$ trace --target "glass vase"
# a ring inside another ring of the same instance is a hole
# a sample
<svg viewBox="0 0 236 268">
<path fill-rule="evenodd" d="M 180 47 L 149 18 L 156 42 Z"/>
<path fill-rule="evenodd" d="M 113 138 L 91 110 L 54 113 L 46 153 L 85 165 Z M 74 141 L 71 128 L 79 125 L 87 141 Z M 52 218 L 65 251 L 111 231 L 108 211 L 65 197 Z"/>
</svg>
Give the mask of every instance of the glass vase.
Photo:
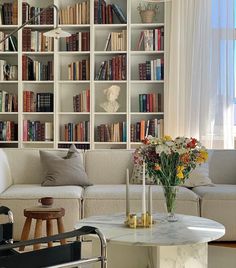
<svg viewBox="0 0 236 268">
<path fill-rule="evenodd" d="M 175 214 L 176 198 L 177 193 L 178 189 L 178 186 L 170 186 L 162 185 L 163 190 L 165 198 L 166 209 L 168 214 L 166 219 L 167 219 L 168 222 L 174 222 L 178 221 L 178 220 Z"/>
</svg>

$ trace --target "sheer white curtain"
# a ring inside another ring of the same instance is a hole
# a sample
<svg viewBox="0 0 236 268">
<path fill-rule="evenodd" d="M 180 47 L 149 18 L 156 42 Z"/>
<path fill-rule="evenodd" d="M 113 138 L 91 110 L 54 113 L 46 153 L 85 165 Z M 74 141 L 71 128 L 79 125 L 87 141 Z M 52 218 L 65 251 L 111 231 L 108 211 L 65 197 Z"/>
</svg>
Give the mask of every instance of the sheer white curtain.
<svg viewBox="0 0 236 268">
<path fill-rule="evenodd" d="M 234 81 L 234 0 L 174 0 L 166 4 L 167 41 L 166 74 L 165 113 L 165 133 L 174 136 L 178 136 L 182 135 L 195 137 L 199 139 L 209 148 L 233 148 L 234 144 L 233 133 L 233 115 Z"/>
</svg>

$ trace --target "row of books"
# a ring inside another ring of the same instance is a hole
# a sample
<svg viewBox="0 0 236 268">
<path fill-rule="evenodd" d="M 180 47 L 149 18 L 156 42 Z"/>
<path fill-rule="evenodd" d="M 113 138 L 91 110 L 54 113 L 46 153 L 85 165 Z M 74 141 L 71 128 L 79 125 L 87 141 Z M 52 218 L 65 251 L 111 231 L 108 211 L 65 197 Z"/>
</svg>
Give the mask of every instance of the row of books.
<svg viewBox="0 0 236 268">
<path fill-rule="evenodd" d="M 89 80 L 90 78 L 90 64 L 89 60 L 85 59 L 84 60 L 73 62 L 72 63 L 68 65 L 68 79 L 71 80 Z"/>
<path fill-rule="evenodd" d="M 102 62 L 96 75 L 95 80 L 126 80 L 126 55 L 118 55 L 113 57 L 112 58 L 112 59 L 105 61 Z"/>
<path fill-rule="evenodd" d="M 114 51 L 122 51 L 126 50 L 127 46 L 127 31 L 125 30 L 123 30 L 119 32 L 112 32 L 108 34 L 108 35 L 104 49 L 104 51 L 109 51 L 107 50 Z"/>
<path fill-rule="evenodd" d="M 0 43 L 0 51 L 17 51 L 17 38 L 13 35 L 11 36 L 7 39 L 4 42 Z M 1 31 L 0 32 L 0 40 L 3 40 L 7 35 L 7 34 Z"/>
<path fill-rule="evenodd" d="M 53 112 L 53 93 L 45 93 L 47 92 L 40 93 L 36 93 L 32 91 L 25 90 L 23 93 L 23 111 L 26 112 Z"/>
<path fill-rule="evenodd" d="M 153 135 L 151 136 L 160 138 L 163 137 L 164 129 L 164 120 L 155 118 L 156 119 L 146 120 L 148 121 L 142 120 L 139 122 L 130 125 L 130 138 L 131 142 L 140 142 L 144 140 L 148 135 Z"/>
<path fill-rule="evenodd" d="M 3 5 L 1 0 L 0 9 L 0 25 L 17 25 L 18 23 L 18 1 L 16 0 L 14 0 L 13 3 L 3 3 Z"/>
<path fill-rule="evenodd" d="M 16 94 L 12 94 L 6 91 L 2 90 L 0 90 L 0 112 L 17 112 L 18 110 L 18 99 Z"/>
<path fill-rule="evenodd" d="M 35 31 L 34 31 L 29 28 L 24 28 L 22 32 L 22 50 L 25 51 L 30 51 L 34 52 L 41 51 L 53 51 L 54 49 L 54 45 L 53 38 L 51 37 L 47 37 L 43 35 L 43 32 Z"/>
<path fill-rule="evenodd" d="M 69 5 L 59 11 L 59 20 L 60 24 L 89 24 L 90 22 L 90 8 L 89 1 L 84 1 L 76 4 L 72 6 Z"/>
<path fill-rule="evenodd" d="M 73 108 L 74 112 L 90 112 L 90 90 L 88 89 L 84 90 L 79 94 L 74 96 L 73 97 Z"/>
<path fill-rule="evenodd" d="M 84 150 L 89 150 L 90 148 L 90 144 L 73 144 L 75 145 L 77 149 Z M 65 143 L 67 144 L 60 143 L 59 145 L 58 143 L 58 148 L 61 148 L 66 149 L 70 148 L 71 144 Z"/>
<path fill-rule="evenodd" d="M 13 121 L 0 121 L 0 141 L 17 141 L 18 139 L 18 124 Z"/>
<path fill-rule="evenodd" d="M 90 133 L 90 122 L 88 121 L 81 121 L 83 122 L 73 123 L 69 123 L 64 125 L 64 141 L 68 142 L 69 141 L 87 142 L 89 141 Z"/>
<path fill-rule="evenodd" d="M 116 123 L 106 124 L 102 124 L 96 127 L 96 141 L 99 142 L 126 142 L 126 123 L 124 122 L 118 122 Z"/>
<path fill-rule="evenodd" d="M 147 94 L 139 94 L 139 112 L 162 112 L 162 102 L 161 97 L 162 99 L 161 93 L 151 93 Z"/>
<path fill-rule="evenodd" d="M 90 32 L 76 32 L 78 33 L 71 34 L 71 36 L 70 37 L 66 37 L 66 51 L 89 51 L 90 49 Z"/>
<path fill-rule="evenodd" d="M 159 27 L 155 29 L 145 30 L 141 31 L 139 37 L 136 47 L 136 50 L 153 51 L 163 51 L 164 49 L 164 27 Z"/>
<path fill-rule="evenodd" d="M 140 63 L 138 64 L 139 74 L 139 79 L 142 80 L 163 80 L 164 78 L 164 59 L 157 59 L 153 60 L 149 60 L 145 62 L 147 63 Z"/>
<path fill-rule="evenodd" d="M 34 24 L 42 24 L 40 25 L 47 24 L 54 24 L 54 11 L 53 7 L 48 9 L 43 12 L 38 16 L 32 20 L 32 21 L 30 24 L 36 25 Z M 23 2 L 22 5 L 22 23 L 26 22 L 27 21 L 34 16 L 42 11 L 45 8 L 30 6 L 30 4 L 26 2 Z"/>
<path fill-rule="evenodd" d="M 41 81 L 46 80 L 53 80 L 53 72 L 54 74 L 53 67 L 53 63 L 52 61 L 48 61 L 46 64 L 32 59 L 29 57 L 25 55 L 23 55 L 22 58 L 22 79 L 25 80 L 37 80 Z"/>
<path fill-rule="evenodd" d="M 95 0 L 94 3 L 94 23 L 97 24 L 113 24 L 114 22 L 114 14 L 115 14 L 119 22 L 123 24 L 123 23 L 126 24 L 127 23 L 127 19 L 126 16 L 120 6 L 116 4 L 107 4 L 105 0 Z"/>
<path fill-rule="evenodd" d="M 53 123 L 51 122 L 43 122 L 37 121 L 23 120 L 23 141 L 52 141 L 53 139 Z"/>
</svg>

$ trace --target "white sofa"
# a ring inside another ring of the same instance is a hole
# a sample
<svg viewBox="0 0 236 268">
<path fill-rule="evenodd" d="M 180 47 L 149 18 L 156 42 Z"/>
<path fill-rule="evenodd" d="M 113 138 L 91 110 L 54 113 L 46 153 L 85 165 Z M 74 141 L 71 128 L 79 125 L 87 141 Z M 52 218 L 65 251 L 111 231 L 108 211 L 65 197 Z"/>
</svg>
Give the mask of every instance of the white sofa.
<svg viewBox="0 0 236 268">
<path fill-rule="evenodd" d="M 93 215 L 99 215 L 125 211 L 125 176 L 127 167 L 132 171 L 132 163 L 131 159 L 132 151 L 128 150 L 92 150 L 84 152 L 81 151 L 81 156 L 84 162 L 85 169 L 90 180 L 94 184 L 85 188 L 78 186 L 66 186 L 42 187 L 41 184 L 43 172 L 39 156 L 39 149 L 12 149 L 0 149 L 0 204 L 9 207 L 13 212 L 15 220 L 14 229 L 14 239 L 19 240 L 24 221 L 23 210 L 28 207 L 38 205 L 38 198 L 45 196 L 53 196 L 55 200 L 55 205 L 65 208 L 66 214 L 64 218 L 64 222 L 66 230 L 73 229 L 75 222 L 82 217 L 87 217 Z M 210 177 L 216 186 L 202 186 L 196 187 L 190 190 L 184 187 L 180 188 L 177 198 L 177 213 L 201 216 L 213 219 L 220 222 L 226 226 L 226 235 L 220 240 L 231 241 L 236 240 L 236 150 L 216 150 L 211 153 L 209 168 Z M 164 199 L 162 190 L 160 186 L 153 186 L 153 211 L 164 212 Z M 141 205 L 141 193 L 142 189 L 141 185 L 131 185 L 131 207 L 133 211 L 140 211 Z M 65 150 L 50 150 L 51 152 L 64 156 Z"/>
</svg>

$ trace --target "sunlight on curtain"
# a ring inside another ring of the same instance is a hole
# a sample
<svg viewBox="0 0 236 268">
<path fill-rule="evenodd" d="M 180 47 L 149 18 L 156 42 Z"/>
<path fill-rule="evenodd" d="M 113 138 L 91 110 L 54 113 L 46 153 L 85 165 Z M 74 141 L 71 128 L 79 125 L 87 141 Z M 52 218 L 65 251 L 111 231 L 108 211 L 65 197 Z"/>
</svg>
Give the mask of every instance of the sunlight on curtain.
<svg viewBox="0 0 236 268">
<path fill-rule="evenodd" d="M 234 142 L 233 134 L 234 98 L 234 0 L 174 0 L 166 10 L 167 27 L 169 39 L 167 42 L 166 83 L 165 106 L 165 132 L 173 136 L 190 136 L 198 138 L 209 148 L 234 148 Z"/>
</svg>

